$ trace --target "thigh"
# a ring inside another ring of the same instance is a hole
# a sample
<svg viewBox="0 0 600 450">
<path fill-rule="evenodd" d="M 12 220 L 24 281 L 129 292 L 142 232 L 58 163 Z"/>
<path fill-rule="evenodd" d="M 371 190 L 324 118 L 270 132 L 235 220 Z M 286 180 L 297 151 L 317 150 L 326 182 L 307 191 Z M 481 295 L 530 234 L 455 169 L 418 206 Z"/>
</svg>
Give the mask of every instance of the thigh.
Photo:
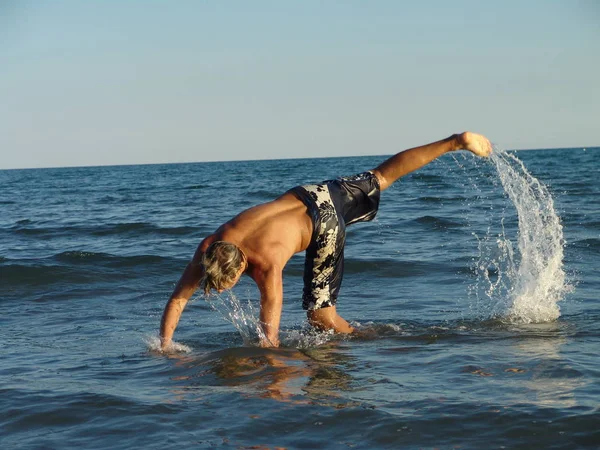
<svg viewBox="0 0 600 450">
<path fill-rule="evenodd" d="M 331 195 L 338 211 L 343 216 L 345 224 L 348 225 L 358 222 L 371 221 L 376 215 L 379 207 L 380 195 L 379 181 L 372 172 L 366 172 L 348 177 L 342 177 L 334 181 L 330 186 Z"/>
<path fill-rule="evenodd" d="M 319 219 L 315 224 L 315 234 L 311 243 L 306 252 L 304 275 L 303 308 L 307 310 L 314 310 L 335 305 L 343 276 L 343 271 L 345 236 L 345 223 L 333 206 L 333 202 L 330 199 L 319 206 Z"/>
</svg>

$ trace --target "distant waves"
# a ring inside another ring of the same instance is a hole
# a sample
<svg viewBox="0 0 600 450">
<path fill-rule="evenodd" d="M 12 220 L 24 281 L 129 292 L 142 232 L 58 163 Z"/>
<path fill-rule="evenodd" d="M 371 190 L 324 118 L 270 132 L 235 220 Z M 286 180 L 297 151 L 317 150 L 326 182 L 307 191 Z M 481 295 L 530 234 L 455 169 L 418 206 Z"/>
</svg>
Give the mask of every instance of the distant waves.
<svg viewBox="0 0 600 450">
<path fill-rule="evenodd" d="M 53 237 L 59 235 L 63 236 L 67 235 L 73 238 L 77 238 L 83 235 L 88 236 L 99 236 L 124 235 L 134 233 L 139 236 L 147 235 L 176 236 L 206 232 L 202 227 L 187 226 L 165 227 L 158 226 L 154 224 L 146 222 L 116 223 L 85 225 L 86 224 L 68 225 L 57 225 L 44 226 L 28 220 L 24 220 L 15 223 L 13 226 L 6 229 L 0 229 L 0 233 L 13 233 L 26 236 L 31 235 L 39 238 L 44 236 Z"/>
<path fill-rule="evenodd" d="M 132 277 L 141 271 L 147 275 L 159 274 L 177 267 L 183 267 L 187 261 L 169 257 L 150 255 L 118 256 L 110 254 L 85 251 L 66 251 L 46 258 L 13 260 L 9 258 L 0 258 L 0 272 L 2 276 L 0 287 L 6 289 L 40 287 L 58 284 L 70 285 L 79 284 L 94 285 L 95 283 L 114 282 L 116 277 L 126 282 L 127 278 Z"/>
</svg>

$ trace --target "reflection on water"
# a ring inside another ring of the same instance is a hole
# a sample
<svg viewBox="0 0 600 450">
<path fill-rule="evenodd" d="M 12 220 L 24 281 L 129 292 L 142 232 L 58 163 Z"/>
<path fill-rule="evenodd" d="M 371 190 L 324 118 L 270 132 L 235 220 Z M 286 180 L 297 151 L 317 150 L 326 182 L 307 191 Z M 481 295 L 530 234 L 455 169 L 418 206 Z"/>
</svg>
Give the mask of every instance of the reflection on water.
<svg viewBox="0 0 600 450">
<path fill-rule="evenodd" d="M 171 390 L 175 401 L 207 401 L 216 393 L 237 393 L 252 399 L 269 399 L 292 405 L 318 405 L 337 409 L 368 406 L 403 415 L 433 401 L 435 405 L 453 397 L 448 395 L 451 389 L 460 390 L 462 399 L 470 398 L 474 401 L 496 403 L 500 394 L 503 405 L 528 404 L 540 407 L 569 408 L 579 405 L 575 390 L 586 385 L 585 376 L 574 367 L 561 351 L 574 332 L 565 321 L 540 324 L 518 324 L 490 320 L 482 322 L 448 322 L 441 324 L 403 322 L 402 326 L 373 324 L 370 329 L 375 334 L 330 341 L 320 346 L 300 349 L 292 348 L 265 349 L 254 347 L 242 347 L 226 349 L 201 355 L 180 354 L 168 355 L 176 360 L 171 378 L 175 383 Z"/>
<path fill-rule="evenodd" d="M 172 354 L 168 357 L 177 359 L 176 367 L 179 374 L 171 378 L 179 383 L 171 390 L 178 400 L 203 399 L 203 394 L 211 393 L 225 386 L 229 391 L 233 388 L 244 395 L 257 398 L 267 398 L 295 404 L 316 404 L 338 408 L 357 405 L 356 403 L 340 397 L 340 391 L 352 390 L 352 377 L 342 368 L 351 365 L 351 357 L 339 350 L 339 343 L 333 342 L 323 346 L 304 350 L 285 348 L 269 349 L 253 347 L 234 348 L 222 350 L 198 357 L 178 354 Z"/>
<path fill-rule="evenodd" d="M 523 386 L 527 388 L 534 396 L 528 396 L 528 400 L 539 406 L 561 408 L 568 408 L 577 406 L 577 400 L 575 396 L 575 390 L 587 384 L 582 373 L 571 366 L 560 350 L 569 340 L 569 325 L 564 322 L 552 322 L 548 323 L 516 326 L 511 330 L 519 334 L 523 339 L 514 339 L 512 349 L 517 357 L 527 362 L 529 367 L 530 375 L 528 379 L 523 381 Z"/>
</svg>

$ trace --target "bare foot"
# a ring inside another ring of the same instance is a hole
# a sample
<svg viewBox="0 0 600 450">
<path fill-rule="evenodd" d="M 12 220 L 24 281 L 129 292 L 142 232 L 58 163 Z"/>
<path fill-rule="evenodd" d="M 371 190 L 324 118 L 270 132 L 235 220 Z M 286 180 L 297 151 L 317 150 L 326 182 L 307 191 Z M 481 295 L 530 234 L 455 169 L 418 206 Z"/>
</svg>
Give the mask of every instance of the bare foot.
<svg viewBox="0 0 600 450">
<path fill-rule="evenodd" d="M 470 132 L 464 132 L 457 135 L 457 141 L 459 148 L 470 151 L 476 155 L 482 157 L 487 157 L 491 154 L 492 150 L 492 146 L 489 140 L 485 136 L 478 134 Z"/>
</svg>

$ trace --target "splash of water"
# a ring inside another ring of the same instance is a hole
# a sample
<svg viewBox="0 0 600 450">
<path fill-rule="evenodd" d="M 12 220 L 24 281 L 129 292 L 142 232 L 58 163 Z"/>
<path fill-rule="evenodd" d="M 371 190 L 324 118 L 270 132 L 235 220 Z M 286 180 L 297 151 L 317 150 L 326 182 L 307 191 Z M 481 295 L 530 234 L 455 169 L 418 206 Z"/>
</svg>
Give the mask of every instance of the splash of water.
<svg viewBox="0 0 600 450">
<path fill-rule="evenodd" d="M 518 224 L 515 238 L 511 239 L 509 227 L 504 224 L 511 219 L 506 217 L 506 209 L 503 210 L 500 222 L 501 232 L 495 235 L 488 229 L 487 235 L 479 241 L 479 258 L 476 269 L 478 274 L 477 288 L 479 300 L 482 292 L 493 305 L 491 313 L 505 317 L 512 322 L 530 323 L 549 322 L 557 319 L 560 315 L 558 303 L 570 289 L 565 280 L 565 274 L 563 270 L 563 251 L 565 243 L 559 217 L 556 212 L 553 199 L 547 187 L 529 173 L 522 162 L 515 156 L 495 148 L 490 160 L 496 168 L 498 177 L 506 195 L 516 209 Z"/>
<path fill-rule="evenodd" d="M 230 291 L 225 291 L 227 299 L 219 295 L 213 295 L 207 299 L 209 306 L 220 314 L 237 329 L 246 346 L 255 345 L 261 341 L 268 341 L 263 329 L 257 312 L 249 300 L 244 306 L 241 301 Z"/>
<path fill-rule="evenodd" d="M 284 346 L 300 349 L 314 348 L 322 345 L 330 341 L 335 338 L 335 334 L 333 330 L 327 331 L 321 331 L 309 326 L 297 329 L 282 330 L 280 340 Z"/>
<path fill-rule="evenodd" d="M 234 293 L 230 291 L 226 291 L 226 296 L 214 295 L 208 298 L 209 305 L 237 329 L 246 346 L 256 346 L 262 341 L 268 342 L 259 318 L 259 314 L 250 300 L 244 303 L 237 298 Z M 311 327 L 303 327 L 296 329 L 280 329 L 280 341 L 282 346 L 297 348 L 308 348 L 321 345 L 332 339 L 333 333 L 317 331 Z"/>
<path fill-rule="evenodd" d="M 149 351 L 159 353 L 190 353 L 191 349 L 189 346 L 173 341 L 167 349 L 163 351 L 161 347 L 161 340 L 159 336 L 145 336 L 143 339 Z"/>
</svg>

